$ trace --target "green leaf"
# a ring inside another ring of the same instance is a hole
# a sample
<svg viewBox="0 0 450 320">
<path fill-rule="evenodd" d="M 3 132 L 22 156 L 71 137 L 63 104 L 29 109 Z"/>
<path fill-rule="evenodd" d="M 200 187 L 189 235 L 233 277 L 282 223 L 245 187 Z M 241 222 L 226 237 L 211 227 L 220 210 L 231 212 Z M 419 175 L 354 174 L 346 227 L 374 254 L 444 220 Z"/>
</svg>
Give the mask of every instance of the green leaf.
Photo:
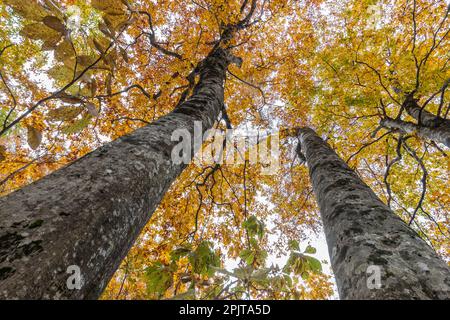
<svg viewBox="0 0 450 320">
<path fill-rule="evenodd" d="M 293 285 L 293 282 L 292 278 L 288 275 L 283 275 L 284 278 L 287 286 L 290 287 L 294 286 Z"/>
<path fill-rule="evenodd" d="M 0 162 L 6 159 L 6 148 L 4 146 L 0 145 Z"/>
<path fill-rule="evenodd" d="M 71 41 L 65 40 L 58 44 L 58 45 L 55 50 L 55 57 L 58 61 L 63 62 L 72 57 L 75 55 Z"/>
<path fill-rule="evenodd" d="M 113 15 L 121 15 L 125 13 L 126 8 L 124 4 L 123 4 L 121 0 L 91 0 L 91 6 L 95 8 L 106 13 Z"/>
</svg>

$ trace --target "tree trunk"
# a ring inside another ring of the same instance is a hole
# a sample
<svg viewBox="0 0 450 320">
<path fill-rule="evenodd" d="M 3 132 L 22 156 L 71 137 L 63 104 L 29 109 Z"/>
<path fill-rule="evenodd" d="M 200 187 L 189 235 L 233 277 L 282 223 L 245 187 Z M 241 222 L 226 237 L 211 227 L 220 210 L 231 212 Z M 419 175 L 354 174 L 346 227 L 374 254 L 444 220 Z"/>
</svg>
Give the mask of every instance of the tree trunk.
<svg viewBox="0 0 450 320">
<path fill-rule="evenodd" d="M 178 141 L 171 141 L 172 132 L 176 129 L 187 129 L 192 134 L 194 130 L 194 121 L 202 121 L 203 131 L 213 126 L 223 108 L 225 74 L 231 55 L 219 48 L 207 57 L 198 68 L 200 79 L 191 97 L 172 112 L 147 126 L 107 144 L 82 158 L 34 183 L 0 199 L 0 298 L 63 299 L 89 299 L 98 298 L 172 183 L 187 165 L 171 162 L 171 151 Z M 81 289 L 68 289 L 67 279 L 72 275 L 67 268 L 74 265 L 80 267 L 82 284 Z"/>
<path fill-rule="evenodd" d="M 408 96 L 405 101 L 403 105 L 407 113 L 416 120 L 420 129 L 416 129 L 416 131 L 424 131 L 426 137 L 431 140 L 438 143 L 442 143 L 450 148 L 450 120 L 439 117 L 426 110 L 421 108 L 417 103 L 417 102 L 412 96 Z M 423 128 L 427 128 L 426 130 Z"/>
<path fill-rule="evenodd" d="M 306 128 L 299 130 L 300 146 L 297 153 L 306 158 L 314 191 L 319 205 L 328 245 L 331 262 L 341 299 L 450 299 L 450 269 L 436 254 L 432 248 L 424 241 L 378 198 L 375 194 L 313 130 Z M 376 289 L 376 270 L 380 271 L 380 287 Z"/>
<path fill-rule="evenodd" d="M 430 140 L 439 143 L 443 144 L 450 149 L 450 127 L 448 128 L 443 126 L 431 128 L 426 126 L 417 125 L 413 123 L 389 118 L 386 118 L 381 121 L 380 125 L 388 129 L 399 130 L 408 134 L 416 134 L 420 137 L 425 140 Z"/>
<path fill-rule="evenodd" d="M 415 119 L 417 120 L 418 124 L 432 128 L 441 124 L 445 124 L 446 126 L 450 127 L 450 120 L 439 117 L 426 110 L 421 108 L 413 97 L 408 96 L 405 101 L 403 105 L 407 113 Z"/>
</svg>

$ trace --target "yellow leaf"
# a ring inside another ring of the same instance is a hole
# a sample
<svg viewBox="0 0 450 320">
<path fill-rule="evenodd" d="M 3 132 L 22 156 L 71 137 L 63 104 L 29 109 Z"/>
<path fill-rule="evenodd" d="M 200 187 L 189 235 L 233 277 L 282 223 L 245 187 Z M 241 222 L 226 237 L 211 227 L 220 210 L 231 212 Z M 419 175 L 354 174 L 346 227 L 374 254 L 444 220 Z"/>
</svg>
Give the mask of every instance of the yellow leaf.
<svg viewBox="0 0 450 320">
<path fill-rule="evenodd" d="M 91 3 L 92 7 L 111 15 L 120 15 L 125 13 L 126 12 L 126 8 L 122 2 L 121 0 L 91 0 Z"/>
</svg>

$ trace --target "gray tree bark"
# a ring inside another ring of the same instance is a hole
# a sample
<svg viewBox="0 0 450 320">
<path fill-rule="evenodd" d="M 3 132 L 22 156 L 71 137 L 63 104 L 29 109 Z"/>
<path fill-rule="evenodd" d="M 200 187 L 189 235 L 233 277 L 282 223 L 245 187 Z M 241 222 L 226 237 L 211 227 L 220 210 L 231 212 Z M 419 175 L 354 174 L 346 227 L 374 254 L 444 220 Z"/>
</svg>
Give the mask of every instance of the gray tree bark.
<svg viewBox="0 0 450 320">
<path fill-rule="evenodd" d="M 378 198 L 375 194 L 319 136 L 312 129 L 304 128 L 299 131 L 300 144 L 298 150 L 299 156 L 304 157 L 308 165 L 313 188 L 319 205 L 328 245 L 331 262 L 341 299 L 450 299 L 450 269 L 437 255 L 431 247 L 424 241 Z M 380 289 L 376 288 L 377 270 L 380 270 Z"/>
<path fill-rule="evenodd" d="M 438 143 L 442 143 L 450 148 L 450 120 L 439 117 L 428 111 L 420 107 L 415 99 L 411 96 L 407 96 L 407 97 L 403 105 L 407 113 L 417 121 L 417 126 L 420 128 L 415 131 L 423 131 L 425 137 L 433 141 Z"/>
<path fill-rule="evenodd" d="M 436 129 L 436 127 L 432 128 L 426 126 L 418 125 L 410 122 L 388 118 L 384 118 L 380 123 L 382 127 L 393 130 L 399 130 L 404 133 L 411 134 L 415 134 L 425 140 L 430 140 L 439 143 L 443 144 L 450 149 L 450 128 L 441 127 Z"/>
<path fill-rule="evenodd" d="M 224 93 L 223 85 L 227 67 L 231 60 L 231 54 L 217 47 L 198 67 L 200 78 L 190 98 L 178 106 L 174 111 L 143 128 L 109 143 L 69 165 L 36 182 L 0 199 L 0 298 L 7 299 L 19 298 L 36 299 L 91 299 L 98 298 L 170 186 L 186 166 L 185 164 L 174 164 L 171 159 L 171 151 L 178 141 L 171 141 L 172 132 L 176 129 L 186 129 L 193 135 L 195 121 L 202 121 L 203 131 L 212 127 L 223 107 Z M 69 289 L 66 282 L 73 273 L 67 271 L 69 266 L 78 266 L 81 272 L 81 289 Z"/>
</svg>

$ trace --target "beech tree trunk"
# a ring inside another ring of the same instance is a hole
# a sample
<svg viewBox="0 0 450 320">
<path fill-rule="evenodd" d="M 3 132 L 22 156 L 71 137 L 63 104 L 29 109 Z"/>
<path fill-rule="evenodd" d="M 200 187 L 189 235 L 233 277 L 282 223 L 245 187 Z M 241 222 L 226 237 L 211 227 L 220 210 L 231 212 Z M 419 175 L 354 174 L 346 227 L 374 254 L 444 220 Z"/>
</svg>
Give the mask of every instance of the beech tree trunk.
<svg viewBox="0 0 450 320">
<path fill-rule="evenodd" d="M 450 120 L 439 117 L 426 110 L 421 108 L 413 97 L 408 96 L 405 101 L 403 105 L 407 113 L 415 119 L 416 119 L 418 128 L 415 129 L 418 133 L 431 140 L 437 143 L 441 143 L 445 145 L 450 148 Z M 412 126 L 411 125 L 407 125 L 408 130 L 411 130 Z"/>
<path fill-rule="evenodd" d="M 378 198 L 375 194 L 319 136 L 312 129 L 304 128 L 299 131 L 300 145 L 298 149 L 299 156 L 304 157 L 307 162 L 313 187 L 319 206 L 325 231 L 332 266 L 335 276 L 340 297 L 344 299 L 450 299 L 450 270 L 446 263 L 440 259 L 431 247 L 424 241 Z M 377 269 L 380 271 L 380 289 L 374 287 Z"/>
<path fill-rule="evenodd" d="M 429 127 L 417 125 L 413 123 L 405 121 L 392 119 L 390 118 L 385 118 L 380 123 L 384 128 L 398 130 L 408 134 L 416 134 L 420 137 L 425 140 L 430 140 L 439 143 L 443 144 L 450 149 L 450 128 L 440 127 L 431 128 Z"/>
<path fill-rule="evenodd" d="M 158 205 L 171 184 L 185 168 L 186 164 L 174 164 L 171 159 L 171 151 L 178 141 L 171 141 L 172 132 L 176 129 L 187 129 L 193 135 L 195 121 L 202 121 L 203 131 L 212 127 L 223 107 L 225 73 L 231 55 L 219 48 L 207 57 L 198 68 L 200 79 L 191 97 L 172 112 L 147 126 L 107 144 L 82 158 L 38 181 L 0 199 L 0 298 L 7 299 L 17 298 L 38 299 L 97 299 Z M 69 266 L 79 266 L 81 273 L 81 289 L 69 289 L 67 283 Z"/>
</svg>

